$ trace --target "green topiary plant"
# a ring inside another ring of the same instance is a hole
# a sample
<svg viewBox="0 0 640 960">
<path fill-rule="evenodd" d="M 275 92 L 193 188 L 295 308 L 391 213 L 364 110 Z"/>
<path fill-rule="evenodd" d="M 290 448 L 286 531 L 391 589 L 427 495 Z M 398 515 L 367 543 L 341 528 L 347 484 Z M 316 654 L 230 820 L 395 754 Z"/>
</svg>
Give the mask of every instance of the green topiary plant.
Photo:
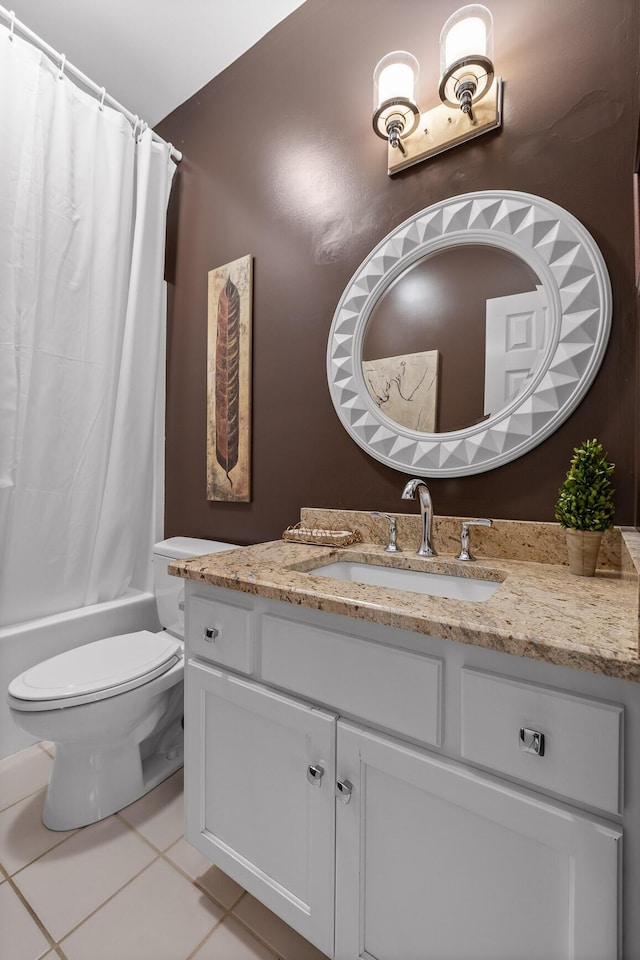
<svg viewBox="0 0 640 960">
<path fill-rule="evenodd" d="M 604 531 L 612 526 L 614 515 L 614 492 L 610 481 L 615 465 L 607 460 L 606 455 L 601 444 L 595 439 L 583 441 L 581 446 L 575 448 L 570 468 L 560 489 L 555 509 L 555 517 L 563 527 L 585 531 Z"/>
</svg>

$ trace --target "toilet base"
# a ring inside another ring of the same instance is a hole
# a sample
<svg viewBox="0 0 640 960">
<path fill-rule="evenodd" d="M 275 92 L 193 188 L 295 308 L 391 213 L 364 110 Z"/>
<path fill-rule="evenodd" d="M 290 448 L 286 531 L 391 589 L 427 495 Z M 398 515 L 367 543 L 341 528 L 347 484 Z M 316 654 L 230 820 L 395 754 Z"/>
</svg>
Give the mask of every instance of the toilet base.
<svg viewBox="0 0 640 960">
<path fill-rule="evenodd" d="M 107 817 L 136 801 L 183 766 L 183 743 L 179 742 L 163 752 L 151 754 L 142 759 L 140 745 L 120 741 L 109 745 L 106 750 L 103 745 L 98 752 L 72 744 L 57 744 L 54 764 L 43 808 L 42 821 L 49 830 L 68 831 L 91 824 Z M 72 786 L 77 784 L 79 774 L 83 787 L 82 795 Z"/>
<path fill-rule="evenodd" d="M 56 747 L 53 766 L 43 809 L 43 824 L 51 830 L 65 831 L 85 826 L 109 816 L 134 802 L 183 766 L 183 685 L 181 680 L 149 697 L 143 691 L 150 692 L 151 684 L 117 698 L 72 708 L 63 715 L 44 723 L 46 729 L 59 731 L 60 736 L 51 735 Z M 170 673 L 154 682 L 158 687 L 170 681 Z"/>
<path fill-rule="evenodd" d="M 183 766 L 183 659 L 170 669 L 143 685 L 113 696 L 53 709 L 21 709 L 21 704 L 10 700 L 10 711 L 17 725 L 37 739 L 52 741 L 55 745 L 55 755 L 43 811 L 43 824 L 51 830 L 68 831 L 99 821 L 131 804 Z"/>
</svg>

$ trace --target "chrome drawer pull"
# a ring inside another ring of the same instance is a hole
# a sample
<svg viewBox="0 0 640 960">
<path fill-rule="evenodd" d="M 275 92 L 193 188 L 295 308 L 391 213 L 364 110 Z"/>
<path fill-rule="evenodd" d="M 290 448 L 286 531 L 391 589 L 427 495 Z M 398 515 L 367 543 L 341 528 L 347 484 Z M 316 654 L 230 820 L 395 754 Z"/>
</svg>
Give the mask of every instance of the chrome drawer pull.
<svg viewBox="0 0 640 960">
<path fill-rule="evenodd" d="M 545 737 L 543 733 L 529 728 L 520 728 L 519 735 L 519 747 L 521 751 L 533 754 L 542 757 L 545 752 Z"/>
<path fill-rule="evenodd" d="M 324 769 L 321 765 L 318 764 L 314 765 L 309 765 L 307 769 L 307 779 L 313 786 L 320 787 L 322 779 L 324 775 Z"/>
<path fill-rule="evenodd" d="M 350 803 L 352 792 L 353 787 L 350 781 L 346 780 L 342 781 L 338 780 L 336 784 L 336 795 L 338 800 L 345 804 Z"/>
<path fill-rule="evenodd" d="M 216 628 L 207 627 L 204 631 L 204 638 L 205 642 L 214 643 L 219 635 L 219 630 Z"/>
</svg>

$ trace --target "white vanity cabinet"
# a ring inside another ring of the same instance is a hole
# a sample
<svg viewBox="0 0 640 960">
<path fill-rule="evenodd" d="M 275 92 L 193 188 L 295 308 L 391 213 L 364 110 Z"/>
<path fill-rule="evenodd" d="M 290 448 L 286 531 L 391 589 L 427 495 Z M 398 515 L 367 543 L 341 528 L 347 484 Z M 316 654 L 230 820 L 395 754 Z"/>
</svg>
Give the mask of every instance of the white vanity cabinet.
<svg viewBox="0 0 640 960">
<path fill-rule="evenodd" d="M 482 683 L 491 689 L 493 674 L 478 670 L 464 662 L 470 647 L 350 620 L 188 581 L 185 743 L 186 838 L 205 855 L 330 957 L 345 960 L 613 960 L 620 958 L 620 885 L 622 828 L 620 824 L 622 707 L 537 686 L 517 677 L 500 679 L 487 717 L 483 712 Z M 483 722 L 489 734 L 502 708 L 509 722 L 544 726 L 546 756 L 526 756 L 532 765 L 520 767 L 518 731 L 481 757 Z M 578 731 L 587 723 L 595 774 L 585 783 L 566 773 L 573 754 L 564 729 Z"/>
</svg>

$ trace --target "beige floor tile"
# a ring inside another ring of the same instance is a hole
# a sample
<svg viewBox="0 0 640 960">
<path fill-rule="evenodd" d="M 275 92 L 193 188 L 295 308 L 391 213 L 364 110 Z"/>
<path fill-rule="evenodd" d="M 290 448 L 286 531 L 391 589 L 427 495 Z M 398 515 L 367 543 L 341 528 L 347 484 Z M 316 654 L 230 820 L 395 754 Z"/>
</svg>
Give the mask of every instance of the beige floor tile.
<svg viewBox="0 0 640 960">
<path fill-rule="evenodd" d="M 237 901 L 244 891 L 238 884 L 218 868 L 210 863 L 201 853 L 183 838 L 166 851 L 165 856 L 178 866 L 192 879 L 198 882 L 211 896 L 228 909 Z"/>
<path fill-rule="evenodd" d="M 15 802 L 25 798 L 48 784 L 52 763 L 51 758 L 38 746 L 33 746 L 0 761 L 0 810 L 4 809 Z"/>
<path fill-rule="evenodd" d="M 44 750 L 47 754 L 53 758 L 55 754 L 55 743 L 47 741 L 41 741 L 39 744 L 40 748 Z"/>
<path fill-rule="evenodd" d="M 77 925 L 155 858 L 156 854 L 136 833 L 116 818 L 112 817 L 83 829 L 16 875 L 15 883 L 55 941 L 59 940 Z"/>
<path fill-rule="evenodd" d="M 6 883 L 0 887 L 0 956 L 5 960 L 38 960 L 46 954 L 50 947 L 49 943 L 45 938 L 9 883 Z"/>
<path fill-rule="evenodd" d="M 217 929 L 194 956 L 192 960 L 274 960 L 275 955 L 252 936 L 250 932 L 229 916 Z"/>
<path fill-rule="evenodd" d="M 60 945 L 69 960 L 185 960 L 221 919 L 223 912 L 177 871 L 160 858 L 105 904 L 68 937 Z"/>
<path fill-rule="evenodd" d="M 182 836 L 184 828 L 183 817 L 183 771 L 180 770 L 149 793 L 120 812 L 120 816 L 141 833 L 160 850 L 165 850 Z"/>
<path fill-rule="evenodd" d="M 322 953 L 258 901 L 250 895 L 245 895 L 233 910 L 233 915 L 237 917 L 253 930 L 260 939 L 266 942 L 273 951 L 284 960 L 326 960 L 326 955 Z"/>
<path fill-rule="evenodd" d="M 0 812 L 0 862 L 6 871 L 11 875 L 74 833 L 76 831 L 62 832 L 48 830 L 42 823 L 42 809 L 46 789 L 42 790 Z"/>
</svg>

